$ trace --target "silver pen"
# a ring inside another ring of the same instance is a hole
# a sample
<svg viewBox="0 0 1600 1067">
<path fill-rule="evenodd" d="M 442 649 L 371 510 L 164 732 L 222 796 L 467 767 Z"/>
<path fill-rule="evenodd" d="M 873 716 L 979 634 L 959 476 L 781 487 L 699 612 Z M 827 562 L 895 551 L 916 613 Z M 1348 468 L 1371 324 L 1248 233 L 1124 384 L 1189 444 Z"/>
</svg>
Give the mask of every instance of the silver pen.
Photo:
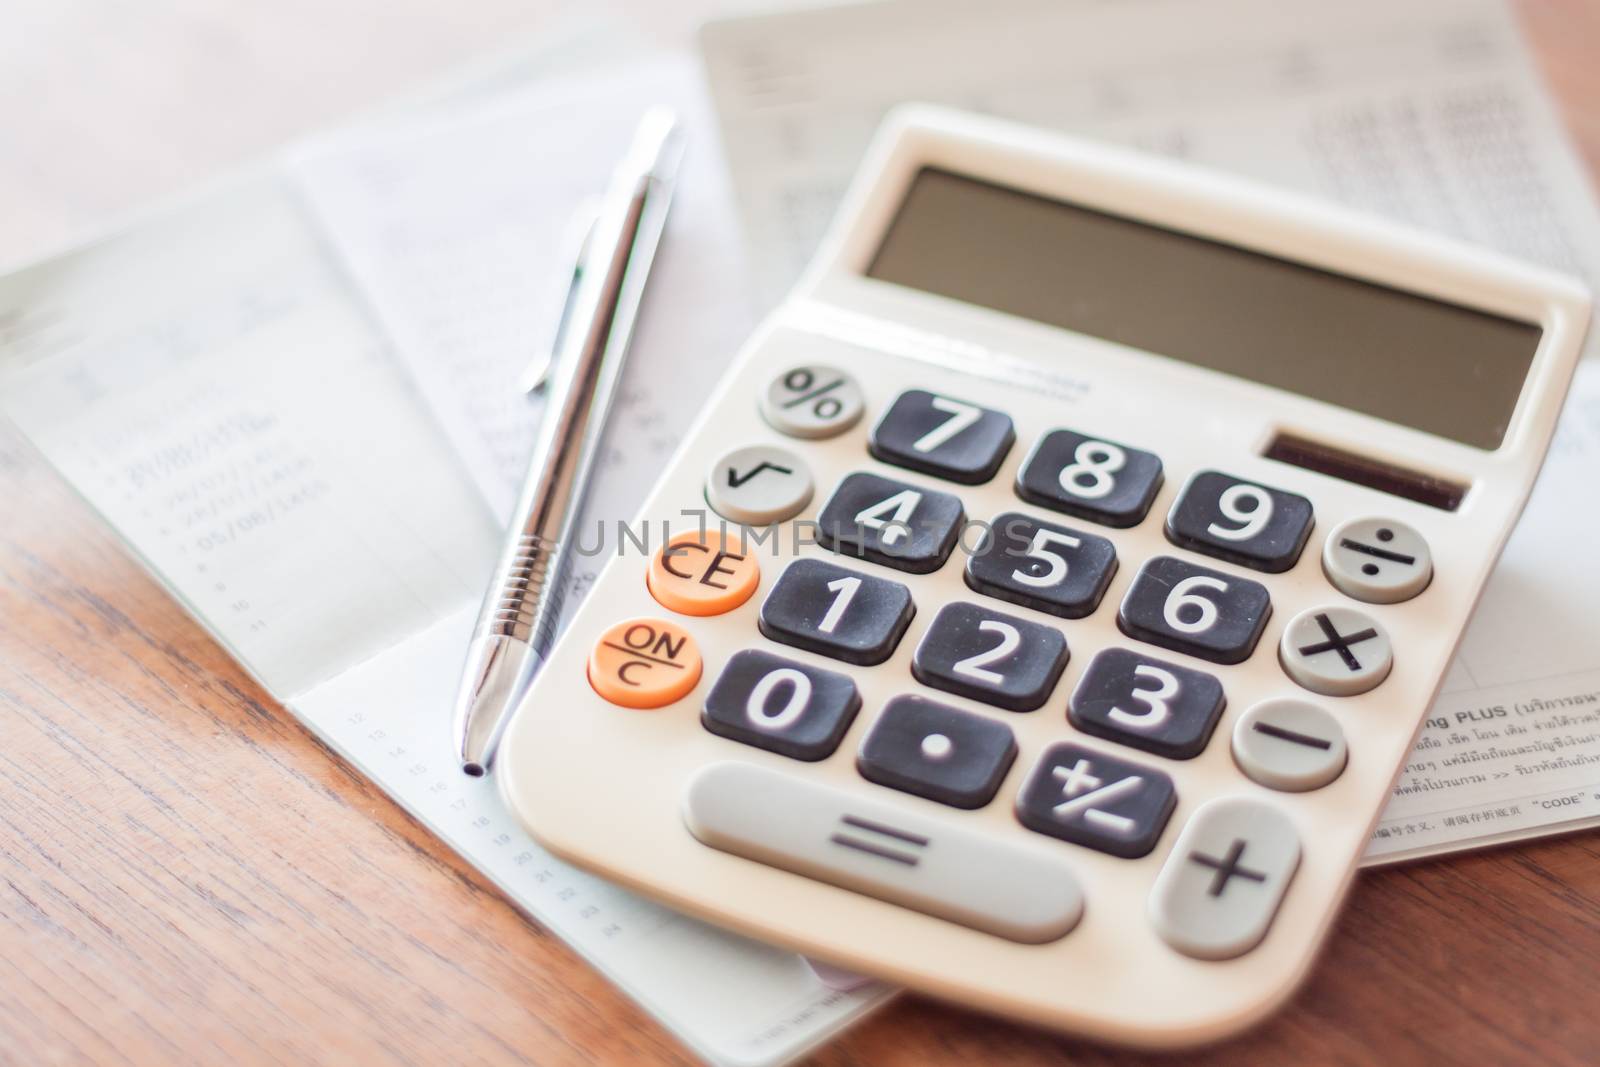
<svg viewBox="0 0 1600 1067">
<path fill-rule="evenodd" d="M 455 724 L 463 771 L 477 777 L 488 769 L 507 721 L 549 652 L 560 618 L 575 528 L 623 365 L 644 288 L 665 221 L 683 143 L 675 116 L 666 109 L 653 109 L 642 118 L 630 148 L 616 171 L 580 255 L 553 351 L 551 392 L 508 536 L 476 622 L 455 707 Z"/>
</svg>

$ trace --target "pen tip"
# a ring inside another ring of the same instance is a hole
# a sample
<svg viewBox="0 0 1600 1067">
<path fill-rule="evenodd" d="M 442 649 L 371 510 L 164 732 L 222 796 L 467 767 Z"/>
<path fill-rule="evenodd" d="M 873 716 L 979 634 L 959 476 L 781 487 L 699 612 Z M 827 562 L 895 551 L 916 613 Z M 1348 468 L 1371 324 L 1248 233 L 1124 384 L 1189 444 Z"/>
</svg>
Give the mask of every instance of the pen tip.
<svg viewBox="0 0 1600 1067">
<path fill-rule="evenodd" d="M 473 778 L 481 777 L 486 773 L 486 769 L 482 764 L 475 762 L 466 762 L 463 766 L 464 773 Z"/>
</svg>

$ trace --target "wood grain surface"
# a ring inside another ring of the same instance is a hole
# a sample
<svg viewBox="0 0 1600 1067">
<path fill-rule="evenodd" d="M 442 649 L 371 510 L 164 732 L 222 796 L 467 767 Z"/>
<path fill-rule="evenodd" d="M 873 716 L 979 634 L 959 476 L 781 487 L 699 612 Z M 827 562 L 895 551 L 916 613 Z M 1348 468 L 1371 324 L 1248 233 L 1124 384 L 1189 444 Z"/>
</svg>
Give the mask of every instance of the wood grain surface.
<svg viewBox="0 0 1600 1067">
<path fill-rule="evenodd" d="M 0 428 L 0 958 L 0 1064 L 203 1064 L 684 1063 L 691 1059 L 667 1034 L 281 710 L 118 546 L 110 532 L 9 427 Z M 814 1057 L 819 1065 L 1053 1064 L 1594 1063 L 1600 1058 L 1600 836 L 1584 834 L 1363 875 L 1316 974 L 1287 1010 L 1248 1037 L 1192 1056 L 1142 1057 L 1056 1037 L 908 996 Z M 1592 170 L 1600 160 L 1600 1 L 1552 0 L 1518 5 Z M 8 149 L 0 133 L 0 190 L 26 190 L 35 161 Z M 40 243 L 84 222 L 68 205 L 61 224 L 29 234 Z M 0 130 L 35 97 L 0 100 Z M 205 23 L 206 4 L 175 5 Z"/>
</svg>

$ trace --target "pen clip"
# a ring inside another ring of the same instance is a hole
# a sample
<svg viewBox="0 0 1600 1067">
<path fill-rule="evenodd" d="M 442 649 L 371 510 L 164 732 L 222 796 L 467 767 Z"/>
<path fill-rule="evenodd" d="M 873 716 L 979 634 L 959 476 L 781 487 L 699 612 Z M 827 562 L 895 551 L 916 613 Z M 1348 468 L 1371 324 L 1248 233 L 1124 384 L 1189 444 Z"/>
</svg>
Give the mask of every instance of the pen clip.
<svg viewBox="0 0 1600 1067">
<path fill-rule="evenodd" d="M 568 327 L 575 297 L 585 271 L 592 237 L 599 213 L 599 199 L 590 197 L 580 205 L 569 222 L 561 243 L 564 253 L 559 262 L 566 264 L 559 316 L 548 348 L 536 352 L 518 380 L 517 387 L 520 393 L 531 394 L 543 388 L 548 380 Z"/>
</svg>

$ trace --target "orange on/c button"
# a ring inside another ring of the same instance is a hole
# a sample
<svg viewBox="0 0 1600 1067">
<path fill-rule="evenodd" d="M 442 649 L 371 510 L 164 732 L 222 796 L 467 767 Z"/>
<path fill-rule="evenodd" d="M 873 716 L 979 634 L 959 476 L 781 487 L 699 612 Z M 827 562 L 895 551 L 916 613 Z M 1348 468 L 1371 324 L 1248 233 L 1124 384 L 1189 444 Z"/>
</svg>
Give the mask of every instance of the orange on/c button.
<svg viewBox="0 0 1600 1067">
<path fill-rule="evenodd" d="M 684 533 L 670 539 L 653 558 L 647 577 L 647 585 L 654 598 L 665 607 L 681 614 L 703 616 L 722 614 L 740 606 L 752 596 L 758 586 L 760 575 L 755 553 L 747 549 L 742 537 L 707 528 Z"/>
<path fill-rule="evenodd" d="M 603 633 L 592 648 L 588 664 L 588 675 L 591 686 L 604 699 L 621 706 L 638 709 L 658 708 L 679 700 L 694 688 L 702 674 L 702 659 L 693 638 L 678 625 L 662 619 L 636 618 L 616 624 Z"/>
</svg>

